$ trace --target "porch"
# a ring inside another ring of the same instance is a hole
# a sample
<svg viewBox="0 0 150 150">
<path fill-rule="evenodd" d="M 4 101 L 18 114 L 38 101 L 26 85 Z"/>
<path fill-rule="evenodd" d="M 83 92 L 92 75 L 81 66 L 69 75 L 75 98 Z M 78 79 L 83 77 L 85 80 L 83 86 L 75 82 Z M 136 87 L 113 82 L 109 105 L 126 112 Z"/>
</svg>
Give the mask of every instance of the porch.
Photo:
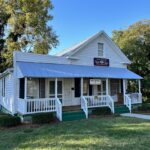
<svg viewBox="0 0 150 150">
<path fill-rule="evenodd" d="M 115 105 L 119 103 L 125 105 L 131 113 L 131 108 L 132 104 L 141 103 L 142 101 L 142 95 L 140 91 L 140 80 L 138 81 L 139 85 L 139 91 L 136 93 L 126 94 L 127 86 L 127 79 L 115 79 L 115 85 L 114 83 L 114 79 L 94 78 L 80 78 L 44 78 L 46 79 L 40 78 L 21 78 L 19 81 L 20 86 L 20 91 L 17 105 L 18 105 L 17 110 L 20 114 L 24 115 L 37 113 L 48 112 L 55 112 L 58 119 L 62 121 L 63 112 L 64 108 L 75 106 L 79 106 L 84 113 L 86 118 L 88 118 L 89 110 L 91 108 L 106 107 L 110 108 L 111 112 L 115 114 Z M 120 100 L 120 97 L 117 95 L 123 95 L 123 99 Z"/>
</svg>

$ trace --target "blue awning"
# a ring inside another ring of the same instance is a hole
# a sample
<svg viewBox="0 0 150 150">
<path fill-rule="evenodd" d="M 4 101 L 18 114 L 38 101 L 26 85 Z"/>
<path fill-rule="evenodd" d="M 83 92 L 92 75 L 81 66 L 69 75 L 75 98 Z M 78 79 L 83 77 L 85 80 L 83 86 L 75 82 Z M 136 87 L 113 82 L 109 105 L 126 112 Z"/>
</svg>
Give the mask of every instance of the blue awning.
<svg viewBox="0 0 150 150">
<path fill-rule="evenodd" d="M 78 77 L 97 78 L 107 78 L 126 79 L 143 79 L 140 76 L 125 68 L 104 67 L 92 66 L 70 65 L 72 64 L 60 64 L 42 63 L 24 62 L 17 62 L 17 74 L 18 78 L 26 77 L 45 78 L 73 78 Z"/>
</svg>

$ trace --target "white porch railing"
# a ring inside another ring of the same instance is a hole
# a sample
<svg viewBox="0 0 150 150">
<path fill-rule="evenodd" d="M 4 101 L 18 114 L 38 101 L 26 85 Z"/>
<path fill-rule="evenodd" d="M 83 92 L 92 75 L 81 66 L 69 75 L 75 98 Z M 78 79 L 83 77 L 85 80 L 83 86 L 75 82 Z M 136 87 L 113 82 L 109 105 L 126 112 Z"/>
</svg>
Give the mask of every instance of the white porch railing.
<svg viewBox="0 0 150 150">
<path fill-rule="evenodd" d="M 125 104 L 128 108 L 131 114 L 132 105 L 131 100 L 131 98 L 129 97 L 130 96 L 126 94 L 125 97 L 125 101 L 124 102 Z"/>
<path fill-rule="evenodd" d="M 22 114 L 31 114 L 43 112 L 56 112 L 56 115 L 61 122 L 62 120 L 62 107 L 61 103 L 58 98 L 48 98 L 32 99 L 20 99 L 19 97 L 18 102 L 18 112 L 20 112 Z"/>
<path fill-rule="evenodd" d="M 55 98 L 41 98 L 39 99 L 18 99 L 18 111 L 23 114 L 29 114 L 43 112 L 54 112 L 56 110 L 55 101 L 56 101 Z"/>
<path fill-rule="evenodd" d="M 56 115 L 59 120 L 62 121 L 62 105 L 59 99 L 57 97 L 56 100 Z"/>
<path fill-rule="evenodd" d="M 81 98 L 81 107 L 83 110 L 86 116 L 87 119 L 88 117 L 88 110 L 87 101 L 83 95 Z"/>
<path fill-rule="evenodd" d="M 140 93 L 133 93 L 129 94 L 125 94 L 128 95 L 130 97 L 132 105 L 133 104 L 138 104 L 142 103 L 142 94 Z"/>
<path fill-rule="evenodd" d="M 107 96 L 105 95 L 101 96 L 84 96 L 87 101 L 87 107 L 90 108 L 101 107 L 108 106 L 107 100 Z"/>
<path fill-rule="evenodd" d="M 84 112 L 88 112 L 88 108 L 104 107 L 108 107 L 110 108 L 112 113 L 114 113 L 114 100 L 110 97 L 112 96 L 107 95 L 103 95 L 101 96 L 83 96 L 81 99 L 81 107 L 84 111 Z M 87 111 L 86 110 L 87 108 Z"/>
</svg>

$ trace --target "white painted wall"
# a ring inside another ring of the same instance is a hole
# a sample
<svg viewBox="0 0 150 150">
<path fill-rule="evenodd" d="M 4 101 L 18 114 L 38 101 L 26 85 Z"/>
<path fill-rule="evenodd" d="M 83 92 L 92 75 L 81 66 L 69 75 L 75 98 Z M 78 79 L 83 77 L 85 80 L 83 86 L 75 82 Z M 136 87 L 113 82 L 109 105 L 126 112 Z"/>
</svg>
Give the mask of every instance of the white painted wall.
<svg viewBox="0 0 150 150">
<path fill-rule="evenodd" d="M 83 48 L 73 55 L 73 57 L 75 57 L 79 59 L 77 60 L 72 60 L 72 64 L 85 65 L 94 66 L 93 61 L 94 58 L 97 57 L 98 57 L 98 44 L 99 42 L 104 43 L 104 57 L 102 58 L 106 58 L 110 60 L 110 67 L 115 67 L 124 68 L 128 67 L 124 64 L 123 65 L 123 61 L 122 59 L 119 55 L 114 49 L 115 48 L 111 46 L 108 41 L 104 36 L 100 36 L 94 40 Z"/>
<path fill-rule="evenodd" d="M 64 81 L 63 87 L 64 85 L 64 91 L 63 102 L 63 106 L 79 105 L 80 105 L 80 98 L 76 98 L 75 95 L 75 91 L 71 89 L 74 88 L 72 89 L 76 88 L 74 86 L 74 78 L 68 78 L 70 79 L 66 79 L 62 80 Z"/>
<path fill-rule="evenodd" d="M 8 110 L 8 111 L 13 113 L 14 108 L 12 107 L 14 107 L 13 102 L 13 73 L 11 73 L 5 76 L 5 97 L 2 97 L 2 91 L 0 95 L 1 95 L 0 101 L 2 106 Z M 1 90 L 2 90 L 2 89 L 0 86 Z"/>
</svg>

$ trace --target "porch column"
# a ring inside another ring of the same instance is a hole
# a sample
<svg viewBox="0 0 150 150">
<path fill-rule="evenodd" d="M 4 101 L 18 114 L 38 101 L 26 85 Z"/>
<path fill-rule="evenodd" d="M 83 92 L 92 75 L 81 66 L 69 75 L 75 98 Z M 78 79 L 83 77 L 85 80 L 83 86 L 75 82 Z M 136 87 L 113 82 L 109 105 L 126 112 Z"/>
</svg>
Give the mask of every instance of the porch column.
<svg viewBox="0 0 150 150">
<path fill-rule="evenodd" d="M 80 83 L 81 81 L 80 85 L 81 83 L 81 98 L 83 95 L 83 79 L 82 77 Z"/>
<path fill-rule="evenodd" d="M 108 77 L 106 80 L 106 95 L 109 95 L 108 86 L 109 88 L 108 81 Z"/>
<path fill-rule="evenodd" d="M 123 91 L 124 103 L 125 105 L 125 100 L 126 88 L 126 81 L 127 80 L 123 79 Z"/>
<path fill-rule="evenodd" d="M 24 99 L 27 99 L 27 78 L 25 76 L 24 87 Z"/>
<path fill-rule="evenodd" d="M 139 95 L 141 92 L 141 80 L 138 80 L 139 90 Z"/>
<path fill-rule="evenodd" d="M 58 90 L 57 85 L 57 78 L 55 78 L 55 98 L 57 98 L 57 92 L 58 94 L 57 88 Z"/>
<path fill-rule="evenodd" d="M 27 78 L 25 76 L 24 81 L 24 108 L 23 113 L 26 114 L 27 112 Z"/>
</svg>

